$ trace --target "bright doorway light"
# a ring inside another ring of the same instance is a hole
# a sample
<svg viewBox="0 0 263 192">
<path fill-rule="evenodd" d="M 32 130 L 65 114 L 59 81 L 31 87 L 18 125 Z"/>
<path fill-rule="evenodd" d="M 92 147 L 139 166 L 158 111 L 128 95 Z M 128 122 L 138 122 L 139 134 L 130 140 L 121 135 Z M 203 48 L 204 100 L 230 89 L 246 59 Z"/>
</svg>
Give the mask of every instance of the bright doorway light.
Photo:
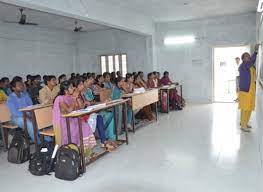
<svg viewBox="0 0 263 192">
<path fill-rule="evenodd" d="M 195 40 L 195 36 L 180 36 L 176 37 L 168 37 L 164 39 L 164 44 L 167 45 L 172 45 L 183 44 L 187 44 L 195 42 L 196 38 Z"/>
</svg>

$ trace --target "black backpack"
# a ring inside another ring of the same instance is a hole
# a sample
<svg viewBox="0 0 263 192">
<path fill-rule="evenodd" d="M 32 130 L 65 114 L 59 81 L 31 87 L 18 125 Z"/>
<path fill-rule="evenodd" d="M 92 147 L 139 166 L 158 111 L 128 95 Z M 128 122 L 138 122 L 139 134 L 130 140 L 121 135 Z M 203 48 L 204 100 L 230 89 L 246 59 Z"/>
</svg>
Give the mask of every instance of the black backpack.
<svg viewBox="0 0 263 192">
<path fill-rule="evenodd" d="M 52 153 L 54 149 L 54 147 L 52 143 L 45 143 L 38 147 L 37 153 L 36 151 L 33 155 L 31 155 L 29 163 L 29 169 L 30 173 L 37 176 L 41 176 L 46 175 L 53 171 L 53 161 L 51 161 Z"/>
<path fill-rule="evenodd" d="M 81 164 L 80 151 L 77 145 L 75 144 L 67 144 L 69 145 L 64 145 L 60 147 L 57 153 L 56 159 L 55 170 L 55 177 L 60 179 L 65 180 L 72 181 L 76 179 L 80 176 L 81 172 Z"/>
<path fill-rule="evenodd" d="M 14 136 L 11 143 L 10 147 L 8 151 L 8 161 L 11 163 L 20 164 L 25 162 L 29 160 L 30 154 L 30 147 L 28 141 L 27 141 L 23 132 L 16 132 Z"/>
</svg>

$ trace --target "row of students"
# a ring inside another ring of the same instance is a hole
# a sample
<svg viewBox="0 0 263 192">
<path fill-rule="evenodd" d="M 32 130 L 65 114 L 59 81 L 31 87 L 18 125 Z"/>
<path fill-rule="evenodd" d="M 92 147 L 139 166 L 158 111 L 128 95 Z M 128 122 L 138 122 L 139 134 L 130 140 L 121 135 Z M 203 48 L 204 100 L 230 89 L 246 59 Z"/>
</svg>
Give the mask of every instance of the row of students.
<svg viewBox="0 0 263 192">
<path fill-rule="evenodd" d="M 53 114 L 53 122 L 56 134 L 56 142 L 59 144 L 63 144 L 67 143 L 66 123 L 62 115 L 69 113 L 72 111 L 85 108 L 85 107 L 96 104 L 94 93 L 98 93 L 106 89 L 112 90 L 112 95 L 108 100 L 120 99 L 124 93 L 132 93 L 135 88 L 153 88 L 162 84 L 151 83 L 151 81 L 156 82 L 162 82 L 162 79 L 158 81 L 158 76 L 149 75 L 148 81 L 144 81 L 144 74 L 140 72 L 135 74 L 135 75 L 128 73 L 124 79 L 119 73 L 116 77 L 109 73 L 105 73 L 94 78 L 96 74 L 84 74 L 79 76 L 72 74 L 69 80 L 67 80 L 65 75 L 61 75 L 59 78 L 59 84 L 57 85 L 56 77 L 51 75 L 44 77 L 44 86 L 40 88 L 41 79 L 38 76 L 24 82 L 21 77 L 15 77 L 10 84 L 5 84 L 0 90 L 8 96 L 7 103 L 12 115 L 12 121 L 20 127 L 23 127 L 23 121 L 22 114 L 19 109 L 32 105 L 35 98 L 38 103 L 50 104 L 54 103 Z M 115 132 L 115 124 L 120 122 L 114 122 L 112 111 L 104 111 L 94 116 L 88 116 L 83 119 L 83 131 L 85 147 L 87 154 L 91 154 L 91 150 L 95 144 L 94 132 L 100 137 L 101 146 L 111 150 L 119 144 L 114 141 L 116 137 Z M 72 119 L 70 121 L 73 142 L 79 144 L 79 135 L 76 120 Z M 155 118 L 152 111 L 151 106 L 147 106 L 140 111 L 146 119 L 151 120 Z M 30 138 L 34 140 L 33 128 L 30 114 L 26 117 L 28 118 L 27 125 Z M 131 106 L 129 106 L 127 112 L 128 128 L 131 128 L 132 120 L 132 113 Z M 121 116 L 121 109 L 116 109 L 116 112 Z M 52 139 L 46 136 L 45 140 L 49 141 Z M 8 94 L 7 90 L 12 90 L 12 93 Z M 95 122 L 96 126 L 94 127 L 91 122 Z M 120 128 L 117 133 L 121 133 L 121 125 Z M 32 97 L 32 95 L 38 95 L 38 97 Z M 39 138 L 36 139 L 39 143 Z M 169 80 L 168 84 L 172 82 Z"/>
</svg>

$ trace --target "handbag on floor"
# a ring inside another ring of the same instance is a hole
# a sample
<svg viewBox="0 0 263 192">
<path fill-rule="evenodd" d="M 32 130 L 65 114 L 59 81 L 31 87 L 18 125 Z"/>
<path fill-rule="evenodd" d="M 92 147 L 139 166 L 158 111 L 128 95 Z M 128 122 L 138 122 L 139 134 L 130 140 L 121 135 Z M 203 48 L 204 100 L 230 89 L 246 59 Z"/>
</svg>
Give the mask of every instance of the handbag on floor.
<svg viewBox="0 0 263 192">
<path fill-rule="evenodd" d="M 29 163 L 29 169 L 30 173 L 37 176 L 41 176 L 46 175 L 53 171 L 53 161 L 51 164 L 51 160 L 53 149 L 54 151 L 54 147 L 53 143 L 43 143 L 33 155 L 31 155 Z"/>
<path fill-rule="evenodd" d="M 57 153 L 56 159 L 55 172 L 55 177 L 59 179 L 65 180 L 72 181 L 76 179 L 80 176 L 81 172 L 81 163 L 80 152 L 79 147 L 75 144 L 67 144 L 69 145 L 64 145 L 60 147 Z"/>
<path fill-rule="evenodd" d="M 29 160 L 30 154 L 30 147 L 27 141 L 23 132 L 16 132 L 14 136 L 10 145 L 10 147 L 8 151 L 8 162 L 17 164 L 21 164 Z"/>
</svg>

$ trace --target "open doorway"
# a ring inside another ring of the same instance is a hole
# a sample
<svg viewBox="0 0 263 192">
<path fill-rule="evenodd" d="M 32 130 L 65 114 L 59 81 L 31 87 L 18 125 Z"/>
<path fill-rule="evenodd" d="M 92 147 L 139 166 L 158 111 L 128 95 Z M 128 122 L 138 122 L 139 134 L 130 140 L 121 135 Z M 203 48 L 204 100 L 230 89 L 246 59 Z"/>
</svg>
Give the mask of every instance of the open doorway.
<svg viewBox="0 0 263 192">
<path fill-rule="evenodd" d="M 251 48 L 247 45 L 247 46 L 224 47 L 215 47 L 214 50 L 214 68 L 213 66 L 214 72 L 214 102 L 233 102 L 235 101 L 237 97 L 236 88 L 236 78 L 238 75 L 238 65 L 236 61 L 237 57 L 241 58 L 241 55 L 245 52 L 249 52 Z M 240 63 L 242 62 L 240 59 Z"/>
</svg>

